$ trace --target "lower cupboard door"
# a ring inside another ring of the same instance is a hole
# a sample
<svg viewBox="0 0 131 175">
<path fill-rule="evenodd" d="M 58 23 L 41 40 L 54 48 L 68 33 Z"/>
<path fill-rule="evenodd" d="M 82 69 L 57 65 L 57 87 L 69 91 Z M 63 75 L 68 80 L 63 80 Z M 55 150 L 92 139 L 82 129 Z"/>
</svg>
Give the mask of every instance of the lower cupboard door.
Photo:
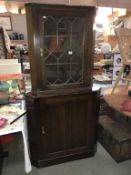
<svg viewBox="0 0 131 175">
<path fill-rule="evenodd" d="M 46 154 L 47 158 L 52 157 L 57 157 L 61 156 L 65 154 L 65 112 L 64 105 L 62 104 L 49 104 L 45 106 L 45 110 L 46 109 L 43 115 L 43 141 L 45 156 Z"/>
</svg>

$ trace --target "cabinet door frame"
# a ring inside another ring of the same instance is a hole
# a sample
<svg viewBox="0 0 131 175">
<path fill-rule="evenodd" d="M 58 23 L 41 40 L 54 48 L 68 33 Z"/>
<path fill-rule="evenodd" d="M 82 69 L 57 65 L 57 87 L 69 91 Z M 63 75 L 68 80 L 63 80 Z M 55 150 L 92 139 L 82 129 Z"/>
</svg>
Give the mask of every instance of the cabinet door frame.
<svg viewBox="0 0 131 175">
<path fill-rule="evenodd" d="M 31 24 L 27 23 L 28 32 L 29 46 L 29 53 L 31 69 L 32 92 L 36 93 L 44 90 L 55 89 L 61 89 L 81 87 L 87 87 L 91 89 L 92 87 L 92 78 L 93 58 L 93 47 L 94 43 L 93 38 L 93 24 L 95 12 L 95 7 L 83 7 L 73 6 L 53 5 L 45 5 L 31 4 L 27 4 L 26 7 L 27 16 L 27 20 L 31 22 L 29 23 Z M 51 15 L 53 14 L 70 15 L 77 16 L 81 16 L 85 18 L 85 24 L 86 24 L 85 28 L 86 34 L 85 32 L 84 52 L 84 56 L 83 77 L 83 84 L 73 85 L 55 86 L 51 88 L 46 86 L 45 83 L 45 78 L 43 74 L 42 76 L 42 67 L 41 54 L 42 54 L 40 49 L 43 41 L 42 42 L 41 35 L 41 17 L 44 15 Z M 42 82 L 44 82 L 44 86 L 43 84 Z"/>
</svg>

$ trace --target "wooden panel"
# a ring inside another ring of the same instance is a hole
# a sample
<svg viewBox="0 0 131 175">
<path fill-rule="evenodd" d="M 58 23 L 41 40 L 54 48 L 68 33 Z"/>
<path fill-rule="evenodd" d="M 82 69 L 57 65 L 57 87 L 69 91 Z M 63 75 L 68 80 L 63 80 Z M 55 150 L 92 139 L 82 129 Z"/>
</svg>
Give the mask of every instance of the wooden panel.
<svg viewBox="0 0 131 175">
<path fill-rule="evenodd" d="M 126 8 L 130 9 L 131 7 L 131 1 L 129 0 L 97 0 L 97 4 L 98 6 L 113 7 L 122 8 Z"/>
<path fill-rule="evenodd" d="M 95 146 L 97 138 L 97 125 L 99 113 L 99 105 L 100 101 L 99 96 L 101 94 L 97 93 L 97 94 L 95 93 L 93 94 L 91 95 L 93 96 L 88 97 L 88 111 L 87 126 L 86 125 L 87 129 L 87 139 L 86 137 L 87 141 L 87 147 L 88 149 L 92 149 Z"/>
<path fill-rule="evenodd" d="M 87 138 L 86 140 L 87 126 L 88 108 L 88 101 L 85 102 L 81 101 L 77 101 L 77 100 L 74 102 L 70 102 L 66 105 L 67 119 L 67 124 L 66 137 L 68 141 L 67 149 L 77 148 L 79 147 L 86 146 Z"/>
<path fill-rule="evenodd" d="M 108 41 L 107 42 L 111 45 L 112 49 L 116 46 L 117 43 L 118 45 L 118 41 L 115 35 L 113 36 L 108 36 Z"/>
<path fill-rule="evenodd" d="M 45 134 L 43 136 L 43 144 L 45 144 L 45 151 L 48 157 L 50 153 L 53 153 L 60 152 L 65 150 L 65 116 L 64 105 L 62 104 L 46 104 L 45 107 L 43 103 L 42 102 L 41 110 L 41 114 L 43 118 L 43 124 L 45 132 Z M 42 108 L 45 108 L 44 112 L 43 112 Z"/>
</svg>

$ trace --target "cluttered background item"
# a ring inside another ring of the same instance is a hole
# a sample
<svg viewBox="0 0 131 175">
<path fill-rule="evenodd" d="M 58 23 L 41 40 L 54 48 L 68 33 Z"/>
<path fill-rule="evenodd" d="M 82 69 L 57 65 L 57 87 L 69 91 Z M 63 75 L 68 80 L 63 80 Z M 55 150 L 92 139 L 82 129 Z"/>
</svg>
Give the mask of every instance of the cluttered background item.
<svg viewBox="0 0 131 175">
<path fill-rule="evenodd" d="M 0 104 L 3 104 L 14 101 L 17 99 L 25 98 L 24 97 L 24 82 L 22 78 L 21 69 L 21 65 L 22 64 L 18 63 L 18 60 L 12 59 L 0 59 L 0 91 Z"/>
</svg>

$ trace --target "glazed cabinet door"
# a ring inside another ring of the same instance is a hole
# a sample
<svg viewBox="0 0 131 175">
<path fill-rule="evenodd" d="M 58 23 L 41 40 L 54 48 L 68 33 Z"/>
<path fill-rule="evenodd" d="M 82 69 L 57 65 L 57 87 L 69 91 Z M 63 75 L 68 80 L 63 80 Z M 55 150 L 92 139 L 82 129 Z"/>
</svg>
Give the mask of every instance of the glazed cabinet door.
<svg viewBox="0 0 131 175">
<path fill-rule="evenodd" d="M 67 85 L 76 84 L 82 84 L 83 82 L 83 73 L 84 53 L 85 31 L 85 18 L 83 17 L 72 15 L 73 16 L 63 15 L 57 15 L 53 14 L 55 15 L 42 15 L 42 25 L 43 25 L 41 33 L 43 39 L 41 47 L 41 51 L 43 51 L 43 53 L 41 53 L 42 65 L 42 76 L 44 77 L 43 81 L 43 85 L 46 85 L 47 87 Z"/>
<path fill-rule="evenodd" d="M 41 6 L 33 4 L 26 5 L 27 18 L 30 22 L 28 29 L 29 40 L 30 60 L 32 72 L 32 89 L 40 91 L 50 89 L 71 88 L 78 87 L 82 86 L 92 88 L 92 81 L 93 49 L 93 22 L 95 11 L 95 7 L 87 7 L 67 6 L 69 7 L 58 5 L 60 6 L 55 6 L 47 5 Z M 31 22 L 30 17 L 32 20 Z"/>
</svg>

